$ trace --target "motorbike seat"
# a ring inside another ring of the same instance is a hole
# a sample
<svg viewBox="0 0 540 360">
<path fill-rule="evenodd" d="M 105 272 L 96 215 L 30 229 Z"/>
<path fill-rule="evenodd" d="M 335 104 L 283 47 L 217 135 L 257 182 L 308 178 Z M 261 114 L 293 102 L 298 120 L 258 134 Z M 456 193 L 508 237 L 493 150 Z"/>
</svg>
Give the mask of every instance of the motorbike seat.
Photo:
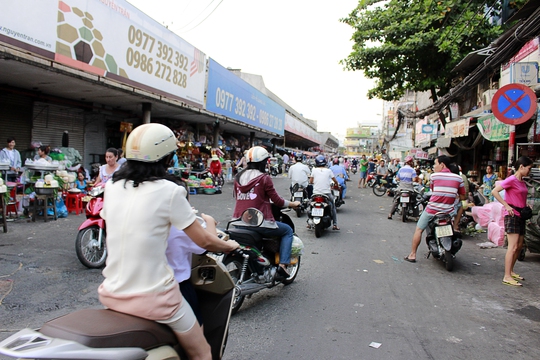
<svg viewBox="0 0 540 360">
<path fill-rule="evenodd" d="M 96 348 L 125 347 L 138 347 L 147 350 L 166 345 L 174 347 L 179 346 L 176 336 L 168 326 L 149 320 L 129 315 L 106 309 L 83 309 L 54 319 L 44 324 L 40 331 L 43 334 L 51 337 L 74 341 L 89 347 Z"/>
<path fill-rule="evenodd" d="M 230 238 L 240 243 L 238 244 L 255 246 L 259 248 L 261 247 L 261 243 L 263 238 L 259 233 L 243 228 L 232 228 L 228 230 Z"/>
</svg>

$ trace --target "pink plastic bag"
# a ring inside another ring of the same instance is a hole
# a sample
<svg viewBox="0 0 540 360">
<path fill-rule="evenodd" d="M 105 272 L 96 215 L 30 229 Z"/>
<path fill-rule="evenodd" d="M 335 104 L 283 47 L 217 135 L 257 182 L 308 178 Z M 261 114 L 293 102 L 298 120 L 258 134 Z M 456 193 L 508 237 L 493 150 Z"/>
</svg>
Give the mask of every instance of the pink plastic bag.
<svg viewBox="0 0 540 360">
<path fill-rule="evenodd" d="M 505 234 L 504 227 L 499 226 L 496 222 L 492 222 L 488 224 L 487 231 L 487 235 L 488 239 L 496 245 L 499 246 L 503 246 L 504 244 L 504 236 Z"/>
</svg>

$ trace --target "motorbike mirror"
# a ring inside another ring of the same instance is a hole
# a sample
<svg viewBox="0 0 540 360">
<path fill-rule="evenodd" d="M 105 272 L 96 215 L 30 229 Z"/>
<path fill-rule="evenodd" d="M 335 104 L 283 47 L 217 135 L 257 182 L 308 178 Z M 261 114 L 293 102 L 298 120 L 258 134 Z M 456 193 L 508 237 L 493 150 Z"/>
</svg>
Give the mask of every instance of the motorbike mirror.
<svg viewBox="0 0 540 360">
<path fill-rule="evenodd" d="M 89 191 L 89 195 L 93 197 L 95 197 L 103 193 L 104 189 L 104 186 L 98 185 L 96 186 L 95 186 Z"/>
<path fill-rule="evenodd" d="M 247 208 L 242 214 L 240 220 L 243 224 L 241 225 L 250 226 L 254 226 L 256 227 L 261 226 L 264 220 L 264 216 L 263 213 L 259 210 L 255 208 Z"/>
</svg>

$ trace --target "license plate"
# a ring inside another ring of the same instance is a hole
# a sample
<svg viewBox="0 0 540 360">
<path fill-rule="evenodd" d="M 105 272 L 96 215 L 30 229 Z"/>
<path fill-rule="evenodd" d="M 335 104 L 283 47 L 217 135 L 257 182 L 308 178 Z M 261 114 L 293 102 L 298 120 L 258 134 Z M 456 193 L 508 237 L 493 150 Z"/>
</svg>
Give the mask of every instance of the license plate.
<svg viewBox="0 0 540 360">
<path fill-rule="evenodd" d="M 311 212 L 312 216 L 315 216 L 320 217 L 324 215 L 324 208 L 313 208 Z"/>
<path fill-rule="evenodd" d="M 410 198 L 408 197 L 402 197 L 404 196 L 400 197 L 400 202 L 404 203 L 403 202 L 407 203 L 410 202 Z"/>
<path fill-rule="evenodd" d="M 340 195 L 340 191 L 338 190 L 333 190 L 333 195 L 337 197 L 341 196 Z"/>
<path fill-rule="evenodd" d="M 295 198 L 298 197 L 302 198 L 303 196 L 303 192 L 295 192 L 294 195 Z"/>
<path fill-rule="evenodd" d="M 444 225 L 446 226 L 441 226 L 435 227 L 435 231 L 436 235 L 438 238 L 452 236 L 453 234 L 452 226 L 450 225 Z"/>
</svg>

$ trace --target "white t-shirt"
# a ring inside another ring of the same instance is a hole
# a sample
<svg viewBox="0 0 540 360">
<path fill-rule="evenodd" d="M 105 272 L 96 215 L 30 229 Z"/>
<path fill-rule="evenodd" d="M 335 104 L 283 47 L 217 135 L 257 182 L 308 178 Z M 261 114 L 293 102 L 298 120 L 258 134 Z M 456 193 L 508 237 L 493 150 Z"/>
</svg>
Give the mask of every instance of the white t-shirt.
<svg viewBox="0 0 540 360">
<path fill-rule="evenodd" d="M 312 169 L 311 177 L 313 177 L 313 194 L 331 194 L 331 184 L 333 181 L 334 174 L 329 168 L 323 167 L 318 167 Z"/>
<path fill-rule="evenodd" d="M 300 162 L 298 162 L 290 167 L 288 172 L 288 176 L 291 180 L 291 186 L 297 183 L 305 188 L 308 184 L 308 182 L 310 175 L 310 170 L 308 166 Z"/>
<path fill-rule="evenodd" d="M 194 243 L 192 239 L 182 230 L 177 229 L 176 227 L 172 226 L 170 230 L 168 241 L 168 245 L 166 253 L 169 265 L 173 268 L 175 278 L 178 283 L 182 282 L 190 278 L 191 272 L 192 254 L 201 254 L 205 252 L 205 250 Z"/>
<path fill-rule="evenodd" d="M 186 198 L 186 189 L 169 181 L 163 180 L 144 182 L 137 187 L 133 187 L 133 182 L 120 180 L 115 182 L 108 181 L 105 189 L 103 209 L 100 214 L 107 224 L 107 247 L 108 255 L 103 274 L 105 278 L 98 290 L 102 304 L 114 310 L 153 320 L 165 320 L 171 318 L 177 311 L 182 299 L 173 271 L 168 264 L 166 256 L 167 240 L 171 224 L 180 229 L 184 229 L 193 223 L 196 218 Z"/>
</svg>

